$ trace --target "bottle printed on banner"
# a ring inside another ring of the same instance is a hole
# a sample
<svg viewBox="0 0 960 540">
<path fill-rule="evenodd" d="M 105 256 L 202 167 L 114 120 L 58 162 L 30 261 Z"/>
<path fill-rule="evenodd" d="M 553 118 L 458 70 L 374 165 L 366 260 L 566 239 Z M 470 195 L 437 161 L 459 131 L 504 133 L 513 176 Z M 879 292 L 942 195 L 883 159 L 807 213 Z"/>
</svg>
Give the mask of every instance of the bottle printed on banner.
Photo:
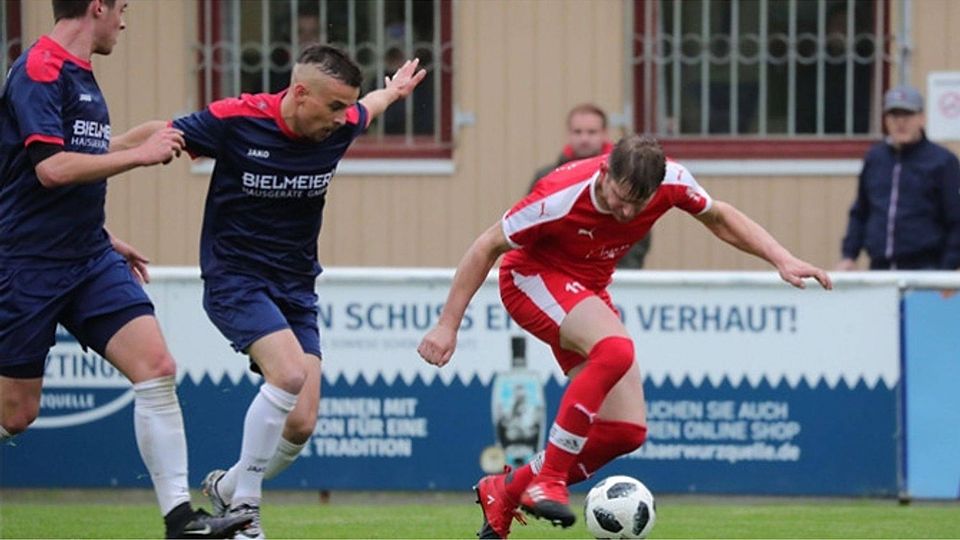
<svg viewBox="0 0 960 540">
<path fill-rule="evenodd" d="M 510 370 L 496 373 L 492 384 L 491 399 L 492 422 L 497 446 L 501 449 L 504 463 L 513 467 L 521 466 L 531 459 L 543 447 L 545 434 L 546 416 L 546 403 L 544 391 L 539 374 L 527 368 L 526 349 L 526 339 L 522 336 L 513 336 L 511 340 L 512 359 Z"/>
</svg>

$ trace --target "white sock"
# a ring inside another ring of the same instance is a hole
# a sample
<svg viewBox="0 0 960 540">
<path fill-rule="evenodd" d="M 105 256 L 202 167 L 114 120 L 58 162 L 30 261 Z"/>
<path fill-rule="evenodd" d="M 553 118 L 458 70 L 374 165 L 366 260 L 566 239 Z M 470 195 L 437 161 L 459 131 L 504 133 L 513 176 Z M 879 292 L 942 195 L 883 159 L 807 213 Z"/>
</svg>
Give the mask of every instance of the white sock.
<svg viewBox="0 0 960 540">
<path fill-rule="evenodd" d="M 307 442 L 300 444 L 292 443 L 281 437 L 280 441 L 276 450 L 267 465 L 264 474 L 264 479 L 272 479 L 292 464 L 297 458 Z M 217 484 L 217 492 L 229 506 L 233 498 L 237 483 L 237 473 L 238 469 L 235 463 L 224 475 Z"/>
<path fill-rule="evenodd" d="M 187 474 L 187 449 L 182 416 L 176 392 L 174 376 L 167 376 L 138 383 L 132 386 L 135 392 L 134 411 L 134 420 L 136 440 L 142 459 L 150 473 L 161 511 L 163 516 L 180 504 L 190 501 Z"/>
<path fill-rule="evenodd" d="M 11 440 L 14 436 L 15 435 L 12 435 L 1 426 L 0 427 L 0 443 L 4 443 L 7 441 Z"/>
<path fill-rule="evenodd" d="M 245 419 L 240 458 L 235 466 L 236 484 L 232 498 L 232 505 L 236 506 L 244 503 L 259 504 L 263 476 L 268 462 L 278 446 L 287 416 L 296 404 L 297 395 L 289 393 L 268 383 L 264 383 L 248 409 Z"/>
<path fill-rule="evenodd" d="M 264 474 L 264 479 L 272 479 L 288 467 L 295 461 L 306 444 L 306 442 L 298 444 L 289 441 L 282 437 L 281 438 L 273 455 L 267 465 Z"/>
</svg>

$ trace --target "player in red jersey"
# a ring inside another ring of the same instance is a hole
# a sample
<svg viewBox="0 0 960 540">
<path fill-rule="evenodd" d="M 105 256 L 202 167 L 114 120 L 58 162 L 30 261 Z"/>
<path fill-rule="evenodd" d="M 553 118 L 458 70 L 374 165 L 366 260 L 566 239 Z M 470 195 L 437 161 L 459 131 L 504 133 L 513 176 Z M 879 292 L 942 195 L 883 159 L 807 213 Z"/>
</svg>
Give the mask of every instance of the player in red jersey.
<svg viewBox="0 0 960 540">
<path fill-rule="evenodd" d="M 482 478 L 476 487 L 485 518 L 480 538 L 506 538 L 518 507 L 567 528 L 576 520 L 568 505 L 567 486 L 585 479 L 608 462 L 641 446 L 646 436 L 646 418 L 641 373 L 634 357 L 634 345 L 607 293 L 616 262 L 667 211 L 675 206 L 693 215 L 720 239 L 775 266 L 783 279 L 795 287 L 804 288 L 803 278 L 815 278 L 825 290 L 833 287 L 827 272 L 793 256 L 759 225 L 727 203 L 712 200 L 683 166 L 666 160 L 656 139 L 633 135 L 620 140 L 610 154 L 568 164 L 541 180 L 534 191 L 509 210 L 501 220 L 478 237 L 460 262 L 438 324 L 423 339 L 417 351 L 428 362 L 442 368 L 450 359 L 456 346 L 456 336 L 467 305 L 500 255 L 506 253 L 500 269 L 500 291 L 505 308 L 519 325 L 551 346 L 561 367 L 572 380 L 563 395 L 545 452 L 515 471 Z"/>
</svg>

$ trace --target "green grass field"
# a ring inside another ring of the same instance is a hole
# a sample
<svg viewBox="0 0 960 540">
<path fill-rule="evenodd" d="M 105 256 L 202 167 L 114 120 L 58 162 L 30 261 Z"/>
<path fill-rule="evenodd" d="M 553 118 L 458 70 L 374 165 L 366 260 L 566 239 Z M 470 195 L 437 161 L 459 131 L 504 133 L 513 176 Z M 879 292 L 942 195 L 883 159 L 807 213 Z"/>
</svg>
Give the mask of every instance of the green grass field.
<svg viewBox="0 0 960 540">
<path fill-rule="evenodd" d="M 921 503 L 900 507 L 895 501 L 879 500 L 811 499 L 802 500 L 663 497 L 658 500 L 658 517 L 651 538 L 960 538 L 960 503 Z M 344 501 L 325 504 L 298 502 L 279 501 L 271 505 L 269 492 L 263 514 L 265 530 L 270 539 L 291 538 L 473 538 L 480 521 L 478 508 L 469 493 L 419 495 L 415 494 L 390 497 L 371 496 L 371 504 L 356 504 L 364 496 L 353 494 Z M 54 495 L 41 502 L 42 496 L 5 496 L 0 499 L 0 538 L 154 538 L 163 533 L 155 505 L 139 497 L 125 497 L 120 493 L 113 502 L 94 497 L 95 504 L 84 503 L 82 495 L 65 500 Z M 513 538 L 589 538 L 581 521 L 565 531 L 534 520 L 528 526 L 514 525 Z"/>
</svg>

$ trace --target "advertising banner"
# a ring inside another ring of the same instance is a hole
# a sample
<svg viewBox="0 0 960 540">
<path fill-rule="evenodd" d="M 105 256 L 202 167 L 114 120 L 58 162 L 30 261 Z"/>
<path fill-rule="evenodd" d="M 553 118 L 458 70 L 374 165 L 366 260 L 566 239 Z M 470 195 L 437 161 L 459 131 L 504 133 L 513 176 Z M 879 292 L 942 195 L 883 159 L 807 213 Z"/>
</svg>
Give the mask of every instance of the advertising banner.
<svg viewBox="0 0 960 540">
<path fill-rule="evenodd" d="M 912 497 L 960 499 L 960 395 L 957 391 L 957 384 L 960 379 L 960 333 L 956 332 L 960 324 L 960 295 L 935 291 L 908 291 L 904 296 L 904 338 L 906 399 L 907 459 L 907 489 Z"/>
<path fill-rule="evenodd" d="M 649 434 L 645 446 L 607 466 L 601 474 L 623 473 L 639 477 L 656 492 L 888 495 L 897 493 L 897 396 L 899 380 L 899 294 L 896 285 L 849 286 L 830 291 L 792 289 L 771 273 L 731 275 L 620 273 L 610 291 L 635 344 L 648 406 Z M 437 320 L 453 273 L 446 271 L 333 271 L 318 282 L 323 350 L 323 397 L 316 431 L 296 464 L 265 486 L 278 488 L 467 490 L 483 474 L 523 460 L 541 447 L 566 382 L 547 347 L 529 336 L 522 352 L 514 338 L 524 335 L 501 307 L 495 281 L 486 281 L 467 311 L 452 362 L 440 370 L 422 361 L 415 351 L 421 337 Z M 0 479 L 3 485 L 57 486 L 150 485 L 133 440 L 130 386 L 98 356 L 81 350 L 65 333 L 50 355 L 40 418 L 33 429 L 0 452 Z M 201 306 L 202 283 L 193 272 L 160 273 L 150 289 L 162 327 L 179 366 L 179 393 L 187 427 L 192 484 L 196 485 L 208 469 L 229 466 L 238 456 L 243 417 L 260 381 L 207 320 Z"/>
</svg>

